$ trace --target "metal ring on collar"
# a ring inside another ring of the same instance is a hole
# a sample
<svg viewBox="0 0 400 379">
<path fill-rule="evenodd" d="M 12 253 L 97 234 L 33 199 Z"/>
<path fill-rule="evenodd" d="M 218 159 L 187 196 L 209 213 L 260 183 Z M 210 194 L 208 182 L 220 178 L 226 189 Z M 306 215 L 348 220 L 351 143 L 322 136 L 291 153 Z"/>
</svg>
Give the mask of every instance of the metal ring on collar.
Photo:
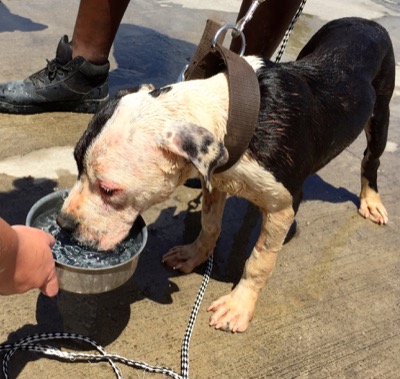
<svg viewBox="0 0 400 379">
<path fill-rule="evenodd" d="M 232 29 L 235 33 L 236 35 L 240 35 L 242 42 L 241 48 L 238 55 L 243 56 L 245 50 L 246 44 L 245 36 L 244 35 L 243 31 L 239 30 L 236 25 L 230 24 L 225 24 L 217 31 L 214 37 L 212 46 L 215 47 L 217 43 L 218 38 L 221 32 L 225 31 L 223 30 Z"/>
</svg>

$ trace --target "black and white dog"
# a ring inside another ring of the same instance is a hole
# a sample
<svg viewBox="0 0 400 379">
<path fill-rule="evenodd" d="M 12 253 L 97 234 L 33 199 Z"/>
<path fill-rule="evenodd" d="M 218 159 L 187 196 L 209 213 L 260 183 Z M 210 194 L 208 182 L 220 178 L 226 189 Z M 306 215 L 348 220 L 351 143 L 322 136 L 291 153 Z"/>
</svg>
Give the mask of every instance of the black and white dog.
<svg viewBox="0 0 400 379">
<path fill-rule="evenodd" d="M 377 171 L 387 138 L 389 118 L 389 103 L 394 87 L 395 65 L 392 45 L 387 32 L 378 23 L 358 18 L 346 18 L 330 22 L 314 35 L 294 62 L 276 64 L 258 57 L 246 57 L 258 76 L 261 94 L 259 122 L 247 151 L 233 167 L 223 173 L 213 174 L 212 169 L 225 163 L 228 155 L 223 143 L 226 132 L 227 113 L 229 101 L 226 75 L 222 72 L 208 79 L 187 81 L 156 89 L 145 86 L 135 93 L 125 93 L 111 101 L 95 115 L 75 149 L 79 175 L 58 216 L 59 224 L 72 232 L 77 240 L 103 250 L 112 248 L 126 236 L 139 213 L 169 197 L 177 187 L 191 177 L 199 175 L 203 180 L 202 230 L 193 244 L 175 247 L 163 256 L 165 264 L 188 274 L 212 253 L 221 229 L 221 220 L 227 193 L 243 197 L 257 205 L 264 216 L 259 238 L 245 266 L 241 280 L 231 293 L 213 302 L 209 308 L 212 313 L 209 323 L 217 328 L 238 332 L 245 331 L 253 317 L 259 293 L 267 281 L 302 198 L 302 187 L 306 178 L 320 169 L 352 143 L 364 129 L 367 137 L 367 146 L 361 166 L 360 214 L 378 224 L 387 224 L 388 217 L 377 189 Z"/>
</svg>

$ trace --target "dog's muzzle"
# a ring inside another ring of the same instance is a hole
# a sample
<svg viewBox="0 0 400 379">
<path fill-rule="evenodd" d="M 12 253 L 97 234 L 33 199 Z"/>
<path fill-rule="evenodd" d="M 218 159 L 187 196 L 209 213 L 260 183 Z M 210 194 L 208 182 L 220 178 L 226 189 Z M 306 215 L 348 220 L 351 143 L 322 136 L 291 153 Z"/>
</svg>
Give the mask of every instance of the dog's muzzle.
<svg viewBox="0 0 400 379">
<path fill-rule="evenodd" d="M 57 224 L 62 228 L 68 232 L 70 233 L 74 232 L 78 225 L 78 221 L 76 219 L 71 217 L 60 211 L 57 215 L 56 220 Z"/>
</svg>

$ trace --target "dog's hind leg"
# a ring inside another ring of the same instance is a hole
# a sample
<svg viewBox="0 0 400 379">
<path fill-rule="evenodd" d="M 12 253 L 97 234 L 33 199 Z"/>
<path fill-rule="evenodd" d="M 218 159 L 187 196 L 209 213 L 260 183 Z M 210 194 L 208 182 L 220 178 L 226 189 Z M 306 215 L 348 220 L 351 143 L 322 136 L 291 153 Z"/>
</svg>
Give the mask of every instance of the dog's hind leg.
<svg viewBox="0 0 400 379">
<path fill-rule="evenodd" d="M 294 219 L 295 212 L 291 206 L 278 211 L 270 212 L 263 211 L 263 222 L 259 238 L 250 256 L 246 262 L 243 274 L 240 281 L 230 294 L 221 297 L 211 304 L 208 310 L 214 312 L 210 318 L 210 326 L 227 331 L 238 332 L 242 332 L 246 330 L 253 317 L 260 292 L 265 285 L 276 263 L 277 256 L 282 247 L 286 235 Z"/>
<path fill-rule="evenodd" d="M 375 79 L 373 83 L 376 95 L 376 99 L 373 113 L 369 121 L 365 127 L 365 131 L 367 139 L 367 145 L 361 167 L 361 181 L 360 204 L 359 212 L 363 217 L 368 218 L 379 224 L 386 224 L 388 221 L 388 214 L 383 204 L 380 196 L 378 192 L 377 179 L 377 173 L 380 163 L 380 157 L 384 151 L 387 141 L 390 111 L 389 108 L 389 103 L 394 87 L 394 59 L 390 53 L 383 62 L 381 71 Z"/>
<path fill-rule="evenodd" d="M 201 222 L 202 228 L 198 237 L 193 243 L 174 247 L 164 255 L 162 261 L 168 266 L 186 273 L 190 273 L 196 267 L 205 261 L 213 253 L 216 242 L 220 234 L 221 228 L 222 217 L 226 199 L 226 193 L 214 189 L 210 192 L 205 188 L 203 189 L 202 210 L 202 217 Z"/>
</svg>

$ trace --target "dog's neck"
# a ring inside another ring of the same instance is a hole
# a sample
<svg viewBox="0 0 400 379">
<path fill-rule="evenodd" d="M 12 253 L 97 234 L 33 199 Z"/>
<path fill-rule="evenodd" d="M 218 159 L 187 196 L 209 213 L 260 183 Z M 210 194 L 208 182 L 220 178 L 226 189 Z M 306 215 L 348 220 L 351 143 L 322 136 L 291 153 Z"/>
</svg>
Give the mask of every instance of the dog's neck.
<svg viewBox="0 0 400 379">
<path fill-rule="evenodd" d="M 226 127 L 229 103 L 228 84 L 227 79 L 224 73 L 220 73 L 208 79 L 202 80 L 193 80 L 177 83 L 172 86 L 172 90 L 168 93 L 165 105 L 171 113 L 176 113 L 180 118 L 187 122 L 201 126 L 210 131 L 220 140 L 222 141 L 226 132 Z"/>
<path fill-rule="evenodd" d="M 228 80 L 224 72 L 207 79 L 186 81 L 174 84 L 171 91 L 167 94 L 170 100 L 168 106 L 171 112 L 179 112 L 179 116 L 185 118 L 185 121 L 199 125 L 211 131 L 218 139 L 222 141 L 226 133 L 226 126 L 228 117 L 229 103 L 229 93 Z M 256 72 L 264 64 L 264 61 L 259 57 L 253 56 L 249 56 L 244 58 Z"/>
</svg>

